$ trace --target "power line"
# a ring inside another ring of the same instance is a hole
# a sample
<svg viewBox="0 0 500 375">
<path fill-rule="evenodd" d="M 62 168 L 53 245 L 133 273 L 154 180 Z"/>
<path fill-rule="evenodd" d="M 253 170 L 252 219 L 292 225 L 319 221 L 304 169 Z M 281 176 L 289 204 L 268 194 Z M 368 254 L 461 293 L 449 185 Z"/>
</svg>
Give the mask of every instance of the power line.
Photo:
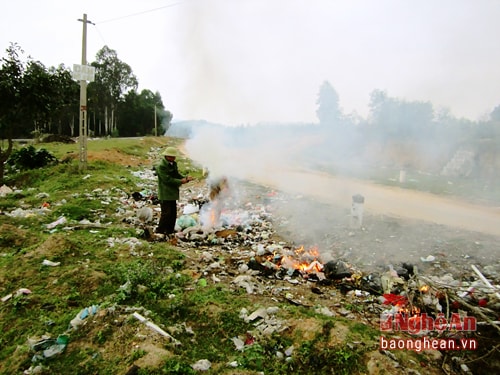
<svg viewBox="0 0 500 375">
<path fill-rule="evenodd" d="M 106 41 L 105 41 L 103 36 L 96 24 L 93 24 L 93 25 L 99 36 L 104 44 L 105 45 L 107 44 Z"/>
<path fill-rule="evenodd" d="M 172 7 L 180 4 L 184 2 L 185 1 L 181 1 L 174 3 L 160 7 L 144 11 L 131 14 L 111 19 L 110 19 L 103 21 L 97 23 L 100 24 L 112 22 L 123 19 L 138 16 L 144 14 L 153 12 Z"/>
</svg>

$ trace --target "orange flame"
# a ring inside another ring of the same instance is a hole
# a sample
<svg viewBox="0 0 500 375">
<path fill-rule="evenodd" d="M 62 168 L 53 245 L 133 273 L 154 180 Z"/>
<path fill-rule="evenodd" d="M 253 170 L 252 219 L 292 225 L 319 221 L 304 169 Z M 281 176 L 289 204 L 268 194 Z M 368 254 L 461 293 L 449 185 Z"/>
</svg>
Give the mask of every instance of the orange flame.
<svg viewBox="0 0 500 375">
<path fill-rule="evenodd" d="M 429 291 L 430 287 L 428 285 L 424 285 L 419 288 L 420 292 L 425 293 L 427 293 Z"/>
<path fill-rule="evenodd" d="M 323 271 L 323 264 L 319 260 L 320 253 L 316 247 L 311 248 L 306 250 L 303 245 L 287 254 L 281 257 L 278 266 L 283 267 L 289 269 L 295 269 L 301 272 L 306 273 L 314 273 Z M 272 261 L 275 255 L 269 255 L 268 260 Z"/>
</svg>

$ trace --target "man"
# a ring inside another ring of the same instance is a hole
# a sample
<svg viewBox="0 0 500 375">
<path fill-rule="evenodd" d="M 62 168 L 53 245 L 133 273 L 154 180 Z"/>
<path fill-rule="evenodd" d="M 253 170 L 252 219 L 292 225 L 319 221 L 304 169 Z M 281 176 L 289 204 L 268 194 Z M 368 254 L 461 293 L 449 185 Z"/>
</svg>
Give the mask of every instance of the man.
<svg viewBox="0 0 500 375">
<path fill-rule="evenodd" d="M 184 177 L 179 173 L 176 161 L 177 151 L 174 147 L 167 147 L 162 153 L 163 157 L 160 162 L 155 168 L 158 179 L 158 198 L 160 202 L 161 213 L 159 223 L 155 233 L 163 234 L 167 237 L 174 233 L 177 216 L 177 201 L 179 198 L 179 189 L 181 185 L 193 180 L 193 178 L 189 176 Z"/>
</svg>

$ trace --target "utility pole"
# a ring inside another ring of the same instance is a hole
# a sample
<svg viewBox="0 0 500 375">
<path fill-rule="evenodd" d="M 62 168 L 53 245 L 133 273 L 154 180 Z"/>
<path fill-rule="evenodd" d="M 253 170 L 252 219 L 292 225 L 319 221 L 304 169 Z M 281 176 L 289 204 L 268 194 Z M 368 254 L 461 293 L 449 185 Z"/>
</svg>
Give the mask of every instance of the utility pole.
<svg viewBox="0 0 500 375">
<path fill-rule="evenodd" d="M 84 171 L 87 167 L 87 137 L 88 133 L 87 122 L 87 81 L 84 79 L 80 79 L 80 105 L 79 128 L 79 169 Z M 84 68 L 87 64 L 86 56 L 87 32 L 87 23 L 93 23 L 87 20 L 87 14 L 83 14 L 83 19 L 78 19 L 78 21 L 83 22 L 82 47 L 82 59 L 81 64 Z"/>
</svg>

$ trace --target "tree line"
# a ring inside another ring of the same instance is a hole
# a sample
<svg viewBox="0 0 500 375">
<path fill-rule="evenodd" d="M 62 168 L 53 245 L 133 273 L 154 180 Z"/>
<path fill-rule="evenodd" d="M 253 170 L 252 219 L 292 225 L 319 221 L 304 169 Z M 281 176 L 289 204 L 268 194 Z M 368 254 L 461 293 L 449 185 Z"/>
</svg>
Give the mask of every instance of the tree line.
<svg viewBox="0 0 500 375">
<path fill-rule="evenodd" d="M 0 138 L 4 139 L 37 137 L 41 134 L 55 134 L 73 137 L 78 136 L 79 127 L 80 91 L 79 81 L 73 80 L 71 70 L 63 65 L 48 68 L 41 62 L 31 58 L 23 59 L 24 52 L 19 45 L 12 43 L 6 50 L 6 55 L 0 61 Z M 160 93 L 145 89 L 138 93 L 138 81 L 130 66 L 118 58 L 116 51 L 105 46 L 96 53 L 96 60 L 90 64 L 96 71 L 95 80 L 87 85 L 87 114 L 89 135 L 98 137 L 103 136 L 139 136 L 151 134 L 163 134 L 170 124 L 173 115 L 165 109 Z"/>
<path fill-rule="evenodd" d="M 448 109 L 435 109 L 430 101 L 411 101 L 390 97 L 386 91 L 378 89 L 373 90 L 370 97 L 368 118 L 363 118 L 355 113 L 345 114 L 340 106 L 339 95 L 328 81 L 324 81 L 320 87 L 317 99 L 317 109 L 316 113 L 319 120 L 319 124 L 325 128 L 329 128 L 334 133 L 341 135 L 343 131 L 349 131 L 355 128 L 372 137 L 387 140 L 403 141 L 407 140 L 422 141 L 436 139 L 454 140 L 480 138 L 487 138 L 500 140 L 500 105 L 496 106 L 483 120 L 473 121 L 463 118 L 455 118 Z"/>
</svg>

